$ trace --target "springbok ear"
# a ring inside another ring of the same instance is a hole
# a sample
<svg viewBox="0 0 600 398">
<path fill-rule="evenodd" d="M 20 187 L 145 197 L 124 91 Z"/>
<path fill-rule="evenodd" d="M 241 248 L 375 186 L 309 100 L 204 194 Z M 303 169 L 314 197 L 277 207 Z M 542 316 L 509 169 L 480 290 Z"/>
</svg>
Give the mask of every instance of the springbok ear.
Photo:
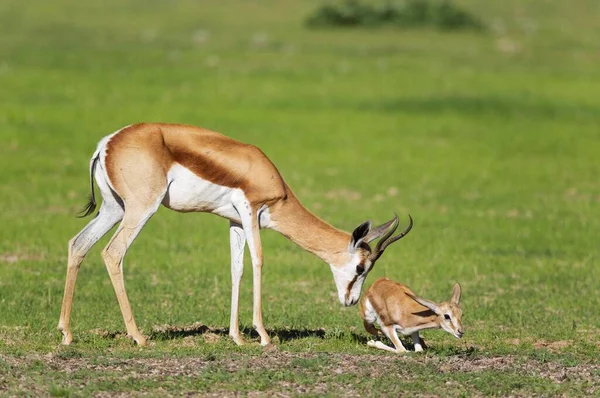
<svg viewBox="0 0 600 398">
<path fill-rule="evenodd" d="M 398 219 L 396 214 L 394 213 L 396 216 L 389 221 L 383 224 L 371 229 L 369 233 L 365 236 L 364 240 L 367 244 L 374 240 L 378 239 L 388 232 L 392 228 L 395 230 L 397 227 Z"/>
<path fill-rule="evenodd" d="M 453 290 L 452 295 L 450 302 L 456 305 L 458 305 L 460 304 L 461 292 L 461 286 L 459 283 L 455 283 Z"/>
<path fill-rule="evenodd" d="M 353 231 L 349 247 L 349 252 L 353 253 L 370 231 L 371 227 L 371 221 L 366 221 L 361 224 Z"/>
<path fill-rule="evenodd" d="M 438 315 L 440 315 L 440 312 L 438 307 L 437 304 L 429 300 L 424 299 L 413 295 L 409 293 L 405 292 L 405 294 L 414 300 L 421 305 L 428 308 L 429 309 Z"/>
</svg>

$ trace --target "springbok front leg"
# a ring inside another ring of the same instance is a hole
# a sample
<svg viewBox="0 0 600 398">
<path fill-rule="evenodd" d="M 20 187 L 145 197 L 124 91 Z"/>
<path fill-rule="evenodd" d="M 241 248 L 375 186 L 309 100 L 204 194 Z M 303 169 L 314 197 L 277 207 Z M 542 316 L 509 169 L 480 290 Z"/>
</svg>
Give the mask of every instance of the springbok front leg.
<svg viewBox="0 0 600 398">
<path fill-rule="evenodd" d="M 233 339 L 236 344 L 241 345 L 245 342 L 239 330 L 239 303 L 240 285 L 243 274 L 244 260 L 244 250 L 246 242 L 246 238 L 243 229 L 239 224 L 230 221 L 230 238 L 231 260 L 232 293 L 231 300 L 231 312 L 229 334 Z"/>
<path fill-rule="evenodd" d="M 261 345 L 264 346 L 270 344 L 270 338 L 263 325 L 261 297 L 261 277 L 263 261 L 263 255 L 258 220 L 258 209 L 253 207 L 240 190 L 240 195 L 235 195 L 233 199 L 234 205 L 236 210 L 240 216 L 243 229 L 247 242 L 251 257 L 253 269 L 253 324 L 261 339 Z"/>
<path fill-rule="evenodd" d="M 82 231 L 69 241 L 68 248 L 68 259 L 66 280 L 59 322 L 57 328 L 63 333 L 62 344 L 67 345 L 72 342 L 72 335 L 70 329 L 70 318 L 75 287 L 78 271 L 85 256 L 98 240 L 108 232 L 123 216 L 123 210 L 116 202 L 109 199 L 104 201 L 102 206 L 97 216 L 85 226 Z"/>
<path fill-rule="evenodd" d="M 405 348 L 398 337 L 396 332 L 393 326 L 382 326 L 381 331 L 391 340 L 395 347 L 395 349 L 386 345 L 379 341 L 370 340 L 367 344 L 370 347 L 381 349 L 392 352 L 398 353 L 402 353 L 407 352 Z"/>
<path fill-rule="evenodd" d="M 415 351 L 416 352 L 422 352 L 424 343 L 420 337 L 418 330 L 417 332 L 412 333 L 412 335 L 411 335 L 413 340 Z"/>
<path fill-rule="evenodd" d="M 125 205 L 125 214 L 123 220 L 112 238 L 102 253 L 103 258 L 116 294 L 129 337 L 133 338 L 136 343 L 141 346 L 146 345 L 146 339 L 140 332 L 135 322 L 128 297 L 125 289 L 123 277 L 123 259 L 129 247 L 142 228 L 152 215 L 156 212 L 158 205 L 148 208 L 127 203 Z"/>
<path fill-rule="evenodd" d="M 401 353 L 405 352 L 407 351 L 400 340 L 394 327 L 395 326 L 385 326 L 387 327 L 382 327 L 382 330 L 387 337 L 391 340 L 394 345 L 396 349 L 396 352 Z"/>
</svg>

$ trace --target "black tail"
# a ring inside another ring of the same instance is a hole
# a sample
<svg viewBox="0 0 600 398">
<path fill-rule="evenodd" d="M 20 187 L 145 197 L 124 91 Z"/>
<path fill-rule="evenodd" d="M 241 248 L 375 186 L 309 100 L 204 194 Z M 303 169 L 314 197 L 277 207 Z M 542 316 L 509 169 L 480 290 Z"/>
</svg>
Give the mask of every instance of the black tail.
<svg viewBox="0 0 600 398">
<path fill-rule="evenodd" d="M 92 162 L 90 170 L 90 177 L 91 193 L 88 201 L 84 208 L 80 212 L 77 217 L 82 218 L 87 216 L 94 212 L 96 208 L 96 205 L 94 189 L 94 174 L 96 165 L 99 159 L 98 155 Z"/>
</svg>

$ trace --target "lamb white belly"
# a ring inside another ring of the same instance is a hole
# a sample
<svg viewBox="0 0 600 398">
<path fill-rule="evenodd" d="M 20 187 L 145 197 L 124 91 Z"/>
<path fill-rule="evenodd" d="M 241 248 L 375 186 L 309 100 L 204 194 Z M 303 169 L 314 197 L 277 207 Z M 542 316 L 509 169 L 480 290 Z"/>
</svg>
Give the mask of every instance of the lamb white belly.
<svg viewBox="0 0 600 398">
<path fill-rule="evenodd" d="M 168 172 L 168 176 L 169 184 L 166 196 L 163 201 L 163 205 L 173 210 L 183 212 L 207 212 L 216 214 L 239 222 L 239 215 L 233 206 L 231 197 L 233 192 L 238 189 L 215 184 L 203 179 L 198 176 L 188 169 L 178 164 L 174 164 Z"/>
<path fill-rule="evenodd" d="M 367 322 L 373 325 L 376 321 L 379 325 L 379 318 L 377 313 L 371 303 L 368 297 L 365 301 L 365 312 L 364 317 Z"/>
</svg>

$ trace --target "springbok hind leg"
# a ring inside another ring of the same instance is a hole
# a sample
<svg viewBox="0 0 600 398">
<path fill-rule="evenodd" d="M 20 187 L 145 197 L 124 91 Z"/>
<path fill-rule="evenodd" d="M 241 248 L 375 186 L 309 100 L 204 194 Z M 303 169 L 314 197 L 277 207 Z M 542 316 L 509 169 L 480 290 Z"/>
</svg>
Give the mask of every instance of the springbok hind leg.
<svg viewBox="0 0 600 398">
<path fill-rule="evenodd" d="M 156 212 L 158 205 L 151 208 L 138 207 L 125 204 L 126 211 L 123 220 L 111 240 L 103 251 L 102 256 L 108 271 L 119 304 L 129 337 L 133 338 L 138 345 L 146 345 L 146 339 L 139 331 L 134 319 L 129 300 L 125 289 L 123 277 L 123 259 L 129 247 L 142 228 L 152 215 Z"/>
<path fill-rule="evenodd" d="M 366 320 L 363 320 L 363 325 L 366 331 L 370 334 L 374 336 L 377 336 L 381 334 L 379 330 L 371 323 Z"/>
<path fill-rule="evenodd" d="M 388 346 L 382 342 L 380 341 L 373 340 L 369 340 L 367 343 L 368 346 L 374 348 L 380 349 L 391 352 L 396 353 L 397 353 L 397 350 L 393 348 Z"/>
<path fill-rule="evenodd" d="M 72 341 L 72 335 L 70 329 L 70 318 L 76 280 L 79 268 L 84 258 L 93 245 L 113 227 L 118 222 L 123 218 L 123 210 L 117 203 L 110 200 L 105 199 L 97 216 L 86 225 L 74 238 L 69 241 L 68 250 L 68 259 L 66 280 L 59 322 L 57 327 L 62 333 L 62 344 L 69 345 Z"/>
</svg>

